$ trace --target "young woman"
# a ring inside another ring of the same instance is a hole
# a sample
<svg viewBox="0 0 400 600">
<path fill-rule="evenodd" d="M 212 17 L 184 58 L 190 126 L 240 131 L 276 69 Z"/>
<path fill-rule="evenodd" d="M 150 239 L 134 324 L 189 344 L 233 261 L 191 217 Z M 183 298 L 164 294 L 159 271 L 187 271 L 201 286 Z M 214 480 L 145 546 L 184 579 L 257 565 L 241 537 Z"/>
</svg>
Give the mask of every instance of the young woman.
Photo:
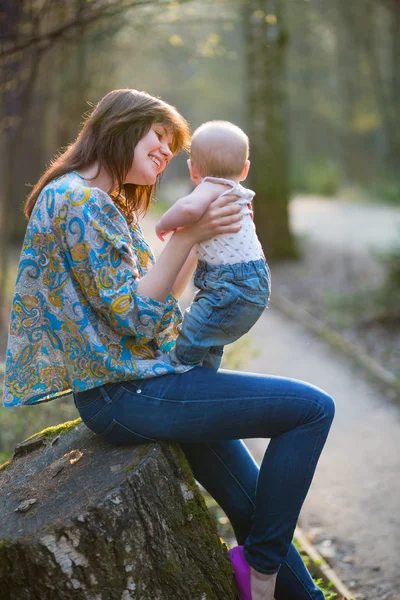
<svg viewBox="0 0 400 600">
<path fill-rule="evenodd" d="M 300 381 L 276 377 L 169 364 L 161 356 L 172 349 L 181 317 L 176 299 L 185 288 L 195 265 L 190 251 L 194 244 L 222 233 L 236 232 L 240 227 L 240 217 L 230 197 L 216 198 L 196 225 L 175 231 L 156 263 L 138 225 L 138 217 L 148 210 L 153 186 L 175 153 L 189 145 L 187 121 L 172 107 L 151 95 L 133 90 L 115 90 L 103 98 L 86 121 L 76 141 L 54 161 L 30 194 L 25 209 L 29 221 L 22 251 L 11 316 L 4 389 L 4 406 L 39 403 L 72 391 L 81 418 L 92 431 L 114 444 L 137 443 L 153 440 L 179 441 L 198 481 L 210 492 L 230 517 L 239 545 L 230 555 L 242 600 L 322 600 L 324 594 L 316 587 L 291 541 L 294 529 L 334 416 L 333 400 L 320 389 Z M 272 438 L 259 470 L 240 438 Z"/>
</svg>

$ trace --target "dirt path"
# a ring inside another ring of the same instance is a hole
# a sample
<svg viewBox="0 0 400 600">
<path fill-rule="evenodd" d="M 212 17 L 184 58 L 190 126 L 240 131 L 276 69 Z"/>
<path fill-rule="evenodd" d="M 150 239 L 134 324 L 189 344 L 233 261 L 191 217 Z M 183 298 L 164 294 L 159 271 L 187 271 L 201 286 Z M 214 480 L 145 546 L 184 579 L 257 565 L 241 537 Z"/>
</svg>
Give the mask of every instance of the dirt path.
<svg viewBox="0 0 400 600">
<path fill-rule="evenodd" d="M 269 309 L 251 333 L 253 343 L 261 352 L 258 357 L 249 361 L 243 368 L 250 371 L 277 374 L 309 381 L 325 389 L 335 398 L 337 410 L 334 424 L 319 464 L 315 478 L 302 512 L 300 523 L 345 582 L 354 592 L 356 598 L 370 600 L 400 600 L 400 515 L 398 510 L 400 499 L 400 406 L 388 399 L 343 357 L 332 350 L 322 341 L 275 310 Z M 259 461 L 267 444 L 264 440 L 251 440 L 248 444 Z"/>
<path fill-rule="evenodd" d="M 309 237 L 324 244 L 344 250 L 350 250 L 360 252 L 367 252 L 371 249 L 382 249 L 389 246 L 395 240 L 400 238 L 400 208 L 378 204 L 369 204 L 338 200 L 333 200 L 315 196 L 297 196 L 290 206 L 291 225 L 294 232 L 301 235 L 305 234 Z"/>
</svg>

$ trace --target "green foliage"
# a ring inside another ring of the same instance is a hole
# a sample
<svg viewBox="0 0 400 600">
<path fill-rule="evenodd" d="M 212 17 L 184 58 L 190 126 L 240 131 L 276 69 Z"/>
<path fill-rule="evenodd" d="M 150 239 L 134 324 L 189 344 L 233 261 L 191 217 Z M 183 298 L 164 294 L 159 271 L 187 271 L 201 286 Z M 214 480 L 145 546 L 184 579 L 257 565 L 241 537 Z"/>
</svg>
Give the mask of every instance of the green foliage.
<svg viewBox="0 0 400 600">
<path fill-rule="evenodd" d="M 251 358 L 255 358 L 260 354 L 261 350 L 259 347 L 254 346 L 251 336 L 251 332 L 241 338 L 236 342 L 225 347 L 222 366 L 224 368 L 235 370 L 240 370 Z"/>
<path fill-rule="evenodd" d="M 387 250 L 374 253 L 379 261 L 383 264 L 386 270 L 386 275 L 385 288 L 388 292 L 390 294 L 400 293 L 400 239 L 397 243 Z M 396 299 L 400 301 L 400 298 Z M 399 191 L 400 193 L 400 186 Z"/>
<path fill-rule="evenodd" d="M 232 527 L 228 518 L 224 512 L 215 500 L 210 496 L 206 490 L 202 490 L 202 494 L 204 498 L 207 508 L 214 518 L 216 522 L 219 535 L 222 539 L 229 546 L 235 539 L 235 535 Z"/>
<path fill-rule="evenodd" d="M 395 320 L 399 320 L 400 292 L 400 287 L 396 288 L 385 285 L 379 288 L 361 291 L 345 295 L 327 294 L 324 301 L 324 308 L 331 324 L 340 329 L 353 327 L 355 323 L 370 323 L 377 322 L 388 319 Z"/>
<path fill-rule="evenodd" d="M 330 581 L 327 585 L 322 579 L 318 578 L 314 580 L 317 586 L 318 585 L 323 592 L 325 597 L 325 600 L 334 600 L 338 599 L 338 594 L 332 590 L 333 585 Z"/>
<path fill-rule="evenodd" d="M 394 180 L 388 179 L 379 181 L 374 185 L 373 190 L 373 197 L 374 201 L 382 201 L 388 204 L 395 205 L 400 205 L 400 180 Z"/>
<path fill-rule="evenodd" d="M 296 191 L 301 192 L 331 196 L 335 195 L 338 191 L 341 185 L 342 179 L 342 174 L 340 166 L 332 160 L 328 159 L 319 159 L 307 162 L 304 164 L 298 164 L 293 171 L 292 178 L 292 186 Z"/>
</svg>

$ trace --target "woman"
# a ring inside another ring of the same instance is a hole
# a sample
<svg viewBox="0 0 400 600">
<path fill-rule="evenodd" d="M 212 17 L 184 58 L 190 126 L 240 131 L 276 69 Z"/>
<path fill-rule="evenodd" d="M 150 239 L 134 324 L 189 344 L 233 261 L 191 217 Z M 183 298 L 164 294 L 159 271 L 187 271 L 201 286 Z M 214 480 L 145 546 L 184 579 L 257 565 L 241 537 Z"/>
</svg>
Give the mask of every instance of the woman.
<svg viewBox="0 0 400 600">
<path fill-rule="evenodd" d="M 25 209 L 29 222 L 21 257 L 12 310 L 6 361 L 4 406 L 31 404 L 56 398 L 72 390 L 80 416 L 89 428 L 113 444 L 148 442 L 152 440 L 171 440 L 180 442 L 197 480 L 213 495 L 230 519 L 240 546 L 230 554 L 241 598 L 254 600 L 323 599 L 323 594 L 315 585 L 291 542 L 294 529 L 333 418 L 334 406 L 332 399 L 316 387 L 291 379 L 168 364 L 161 357 L 173 347 L 181 317 L 176 299 L 186 286 L 195 265 L 191 250 L 195 243 L 219 234 L 239 231 L 240 219 L 230 197 L 216 199 L 197 224 L 174 233 L 156 263 L 138 225 L 138 217 L 148 210 L 153 186 L 175 153 L 188 146 L 189 136 L 186 120 L 172 107 L 151 95 L 133 90 L 115 90 L 103 98 L 86 121 L 76 141 L 54 161 L 30 194 Z M 240 438 L 272 438 L 259 470 Z"/>
</svg>

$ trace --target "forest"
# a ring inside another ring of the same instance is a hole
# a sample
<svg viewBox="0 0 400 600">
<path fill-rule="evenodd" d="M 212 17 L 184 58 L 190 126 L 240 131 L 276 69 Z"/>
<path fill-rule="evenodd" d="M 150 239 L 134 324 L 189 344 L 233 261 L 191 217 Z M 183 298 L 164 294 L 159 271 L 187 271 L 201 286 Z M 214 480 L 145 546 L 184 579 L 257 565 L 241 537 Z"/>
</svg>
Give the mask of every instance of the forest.
<svg viewBox="0 0 400 600">
<path fill-rule="evenodd" d="M 305 194 L 364 203 L 367 212 L 369 203 L 400 206 L 398 99 L 400 91 L 400 2 L 396 0 L 336 0 L 223 0 L 207 1 L 118 0 L 2 0 L 0 12 L 0 86 L 0 328 L 4 347 L 17 260 L 26 225 L 22 207 L 30 187 L 36 182 L 54 156 L 74 140 L 85 115 L 109 90 L 127 87 L 146 90 L 174 104 L 184 114 L 193 129 L 207 119 L 225 119 L 240 125 L 250 136 L 251 167 L 249 183 L 256 192 L 254 204 L 257 229 L 267 257 L 271 262 L 302 256 L 302 247 L 290 224 L 289 207 L 296 195 Z M 184 155 L 174 159 L 157 192 L 158 200 L 171 202 L 190 185 Z M 400 274 L 398 242 L 381 258 L 387 269 L 392 297 L 398 298 Z M 391 319 L 395 302 L 391 300 L 389 310 Z"/>
<path fill-rule="evenodd" d="M 1 358 L 5 349 L 9 311 L 17 263 L 26 224 L 22 209 L 26 196 L 52 159 L 74 140 L 85 115 L 111 88 L 137 88 L 160 96 L 182 111 L 193 129 L 207 119 L 227 119 L 241 126 L 249 135 L 251 164 L 249 184 L 256 192 L 254 204 L 257 230 L 269 262 L 301 257 L 304 248 L 291 225 L 289 215 L 291 201 L 299 194 L 332 198 L 332 202 L 347 200 L 366 207 L 378 204 L 400 206 L 398 102 L 399 92 L 400 2 L 396 0 L 360 0 L 350 3 L 345 0 L 218 0 L 214 1 L 112 0 L 2 0 L 0 12 L 0 131 L 0 304 Z M 381 308 L 382 292 L 374 301 L 389 319 L 389 327 L 398 326 L 397 302 L 400 277 L 398 241 L 380 259 L 386 267 L 385 303 Z M 171 202 L 190 185 L 184 155 L 175 158 L 156 193 L 159 203 Z"/>
<path fill-rule="evenodd" d="M 397 399 L 400 386 L 400 131 L 399 124 L 400 70 L 400 0 L 97 0 L 0 0 L 0 393 L 2 388 L 11 302 L 26 225 L 23 208 L 26 197 L 52 160 L 74 141 L 85 118 L 108 91 L 121 88 L 144 90 L 173 104 L 185 117 L 194 131 L 204 120 L 223 119 L 237 124 L 249 135 L 251 169 L 245 185 L 255 190 L 254 215 L 257 232 L 272 271 L 272 308 L 300 322 L 341 352 L 361 380 L 375 378 L 380 386 L 371 393 L 382 408 L 386 398 Z M 62 399 L 37 408 L 1 409 L 0 463 L 9 459 L 16 444 L 43 428 L 78 417 L 71 399 Z M 154 228 L 154 216 L 191 189 L 185 154 L 175 157 L 156 189 L 148 227 Z M 264 351 L 275 354 L 274 344 L 280 342 L 255 333 L 228 348 L 224 366 L 240 370 Z M 359 599 L 391 600 L 365 570 Z M 302 340 L 293 363 L 301 364 L 309 349 Z M 374 535 L 374 514 L 379 521 L 379 511 L 368 513 L 368 491 L 365 516 Z M 280 367 L 289 374 L 290 347 L 285 349 Z M 342 574 L 351 582 L 353 565 L 341 563 Z M 376 441 L 370 473 L 381 456 Z M 352 411 L 346 389 L 342 410 Z M 342 365 L 336 383 L 346 376 Z M 392 578 L 392 592 L 396 593 L 396 573 Z M 395 477 L 387 467 L 388 482 Z M 366 596 L 371 588 L 377 596 Z M 220 524 L 228 520 L 219 514 Z M 370 431 L 366 441 L 375 439 Z"/>
</svg>

